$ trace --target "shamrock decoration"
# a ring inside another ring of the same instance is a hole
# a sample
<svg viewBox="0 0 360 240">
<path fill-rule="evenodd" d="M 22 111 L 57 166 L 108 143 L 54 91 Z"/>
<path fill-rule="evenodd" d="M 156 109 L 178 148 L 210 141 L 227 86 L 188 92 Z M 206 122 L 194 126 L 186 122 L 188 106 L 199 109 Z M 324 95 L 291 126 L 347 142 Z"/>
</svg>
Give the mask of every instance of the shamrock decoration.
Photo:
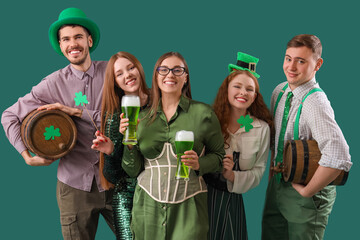
<svg viewBox="0 0 360 240">
<path fill-rule="evenodd" d="M 99 131 L 93 119 L 87 109 L 85 105 L 89 103 L 87 100 L 87 96 L 86 95 L 82 95 L 82 92 L 80 91 L 77 93 L 75 93 L 75 98 L 74 98 L 76 106 L 79 106 L 81 103 L 81 106 L 83 106 L 88 114 L 91 120 L 97 131 Z"/>
<path fill-rule="evenodd" d="M 253 128 L 252 124 L 250 124 L 254 121 L 253 120 L 250 116 L 249 114 L 247 115 L 245 116 L 247 117 L 242 116 L 236 121 L 241 125 L 240 128 L 241 128 L 245 126 L 245 131 L 248 132 Z"/>
<path fill-rule="evenodd" d="M 50 127 L 46 127 L 45 130 L 44 137 L 45 135 L 45 140 L 54 140 L 54 137 L 60 137 L 61 135 L 59 129 L 59 128 L 54 129 L 54 126 L 51 125 Z"/>
<path fill-rule="evenodd" d="M 88 104 L 88 103 L 86 95 L 82 95 L 82 94 L 81 90 L 80 92 L 76 93 L 75 94 L 76 97 L 74 98 L 76 106 L 78 106 L 80 103 L 82 107 L 83 106 L 85 105 L 83 104 Z"/>
</svg>

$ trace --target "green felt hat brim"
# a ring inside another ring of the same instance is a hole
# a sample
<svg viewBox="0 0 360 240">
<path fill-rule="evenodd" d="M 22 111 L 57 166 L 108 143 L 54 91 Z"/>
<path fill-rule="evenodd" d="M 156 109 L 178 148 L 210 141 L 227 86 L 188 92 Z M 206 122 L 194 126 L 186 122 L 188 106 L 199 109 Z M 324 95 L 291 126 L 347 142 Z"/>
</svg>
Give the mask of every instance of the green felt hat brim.
<svg viewBox="0 0 360 240">
<path fill-rule="evenodd" d="M 58 37 L 57 38 L 59 28 L 63 25 L 68 24 L 74 24 L 82 26 L 86 28 L 90 33 L 92 37 L 93 42 L 93 46 L 88 50 L 91 52 L 95 50 L 99 42 L 100 38 L 100 31 L 97 25 L 91 20 L 87 18 L 75 17 L 73 18 L 68 18 L 59 20 L 55 22 L 50 26 L 49 31 L 49 38 L 51 45 L 58 54 L 63 55 L 60 48 Z"/>
<path fill-rule="evenodd" d="M 248 71 L 252 74 L 257 78 L 260 78 L 260 75 L 255 72 L 253 72 L 246 68 L 244 68 L 234 64 L 229 64 L 228 66 L 229 72 L 232 72 L 232 69 L 243 70 Z"/>
</svg>

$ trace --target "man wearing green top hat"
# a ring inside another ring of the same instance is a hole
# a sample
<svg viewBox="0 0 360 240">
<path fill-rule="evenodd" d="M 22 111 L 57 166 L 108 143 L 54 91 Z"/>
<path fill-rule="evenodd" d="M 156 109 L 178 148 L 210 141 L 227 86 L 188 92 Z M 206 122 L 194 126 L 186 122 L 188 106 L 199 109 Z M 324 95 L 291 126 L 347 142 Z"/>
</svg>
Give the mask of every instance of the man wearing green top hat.
<svg viewBox="0 0 360 240">
<path fill-rule="evenodd" d="M 335 120 L 334 112 L 326 95 L 319 87 L 315 75 L 322 65 L 323 61 L 321 57 L 322 49 L 320 39 L 313 35 L 303 34 L 294 37 L 288 42 L 284 60 L 283 68 L 287 81 L 278 85 L 273 92 L 271 100 L 271 111 L 274 115 L 274 123 L 275 133 L 272 137 L 271 142 L 272 157 L 270 174 L 266 197 L 262 223 L 262 240 L 282 240 L 287 239 L 298 240 L 323 239 L 326 226 L 335 201 L 337 187 L 329 185 L 340 174 L 341 170 L 349 171 L 352 165 L 349 149 L 341 130 Z M 285 182 L 282 176 L 281 168 L 283 161 L 284 146 L 287 140 L 302 140 L 304 146 L 302 150 L 304 154 L 304 164 L 306 160 L 306 152 L 307 140 L 316 140 L 321 154 L 318 167 L 307 186 L 296 183 Z"/>
<path fill-rule="evenodd" d="M 90 52 L 94 51 L 99 43 L 100 33 L 98 26 L 84 14 L 82 10 L 75 8 L 67 8 L 60 13 L 58 20 L 51 25 L 49 31 L 50 43 L 57 53 L 66 57 L 70 61 L 69 65 L 47 76 L 37 85 L 33 87 L 31 92 L 18 100 L 15 104 L 4 111 L 2 115 L 2 123 L 7 136 L 10 142 L 23 157 L 27 164 L 33 166 L 46 166 L 51 164 L 55 161 L 36 156 L 32 156 L 22 141 L 20 132 L 21 124 L 26 115 L 33 110 L 54 109 L 61 110 L 71 116 L 77 128 L 77 142 L 73 149 L 66 155 L 59 160 L 57 176 L 58 180 L 57 187 L 57 200 L 60 211 L 63 239 L 94 239 L 100 213 L 104 218 L 113 231 L 113 217 L 111 204 L 112 192 L 106 191 L 101 187 L 99 173 L 99 153 L 90 149 L 96 128 L 94 124 L 100 127 L 100 113 L 102 96 L 103 78 L 107 62 L 97 61 L 91 61 Z M 87 96 L 88 103 L 84 112 L 75 105 L 74 96 L 80 91 Z"/>
</svg>

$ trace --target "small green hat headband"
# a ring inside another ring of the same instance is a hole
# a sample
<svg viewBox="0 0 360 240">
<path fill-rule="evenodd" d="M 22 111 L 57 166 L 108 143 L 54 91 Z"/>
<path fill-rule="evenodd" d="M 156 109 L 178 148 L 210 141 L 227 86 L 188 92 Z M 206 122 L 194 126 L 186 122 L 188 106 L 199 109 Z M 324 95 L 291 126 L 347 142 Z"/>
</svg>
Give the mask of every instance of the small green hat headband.
<svg viewBox="0 0 360 240">
<path fill-rule="evenodd" d="M 260 75 L 256 73 L 256 66 L 259 60 L 258 58 L 252 56 L 245 53 L 239 52 L 237 54 L 237 63 L 235 64 L 229 64 L 228 66 L 229 72 L 231 72 L 235 69 L 240 70 L 244 70 L 248 71 L 253 74 L 256 78 L 260 78 Z"/>
</svg>

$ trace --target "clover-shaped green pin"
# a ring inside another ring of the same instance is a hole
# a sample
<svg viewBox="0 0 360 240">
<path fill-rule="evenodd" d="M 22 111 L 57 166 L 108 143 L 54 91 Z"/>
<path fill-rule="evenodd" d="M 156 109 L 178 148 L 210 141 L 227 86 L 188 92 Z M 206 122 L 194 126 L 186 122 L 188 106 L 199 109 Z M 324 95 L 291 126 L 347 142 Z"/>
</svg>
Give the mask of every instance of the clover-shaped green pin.
<svg viewBox="0 0 360 240">
<path fill-rule="evenodd" d="M 75 93 L 75 98 L 74 98 L 76 106 L 79 106 L 81 103 L 81 106 L 83 106 L 88 114 L 97 131 L 99 131 L 93 119 L 90 115 L 90 114 L 87 109 L 85 105 L 89 103 L 87 100 L 87 98 L 85 94 L 84 96 L 80 90 L 78 93 Z"/>
<path fill-rule="evenodd" d="M 241 126 L 239 127 L 241 128 L 245 126 L 245 132 L 249 132 L 253 127 L 251 123 L 253 122 L 253 120 L 250 116 L 249 114 L 244 117 L 245 116 L 241 116 L 237 121 Z"/>
<path fill-rule="evenodd" d="M 49 139 L 53 140 L 56 138 L 54 137 L 59 137 L 61 136 L 59 128 L 56 128 L 55 130 L 54 126 L 51 125 L 50 127 L 45 127 L 45 131 L 44 136 L 45 136 L 45 140 L 51 140 Z"/>
<path fill-rule="evenodd" d="M 81 103 L 81 106 L 84 106 L 84 104 L 88 104 L 87 98 L 86 95 L 82 95 L 82 94 L 81 90 L 80 92 L 76 93 L 75 94 L 76 97 L 74 98 L 76 106 L 80 105 Z"/>
</svg>

